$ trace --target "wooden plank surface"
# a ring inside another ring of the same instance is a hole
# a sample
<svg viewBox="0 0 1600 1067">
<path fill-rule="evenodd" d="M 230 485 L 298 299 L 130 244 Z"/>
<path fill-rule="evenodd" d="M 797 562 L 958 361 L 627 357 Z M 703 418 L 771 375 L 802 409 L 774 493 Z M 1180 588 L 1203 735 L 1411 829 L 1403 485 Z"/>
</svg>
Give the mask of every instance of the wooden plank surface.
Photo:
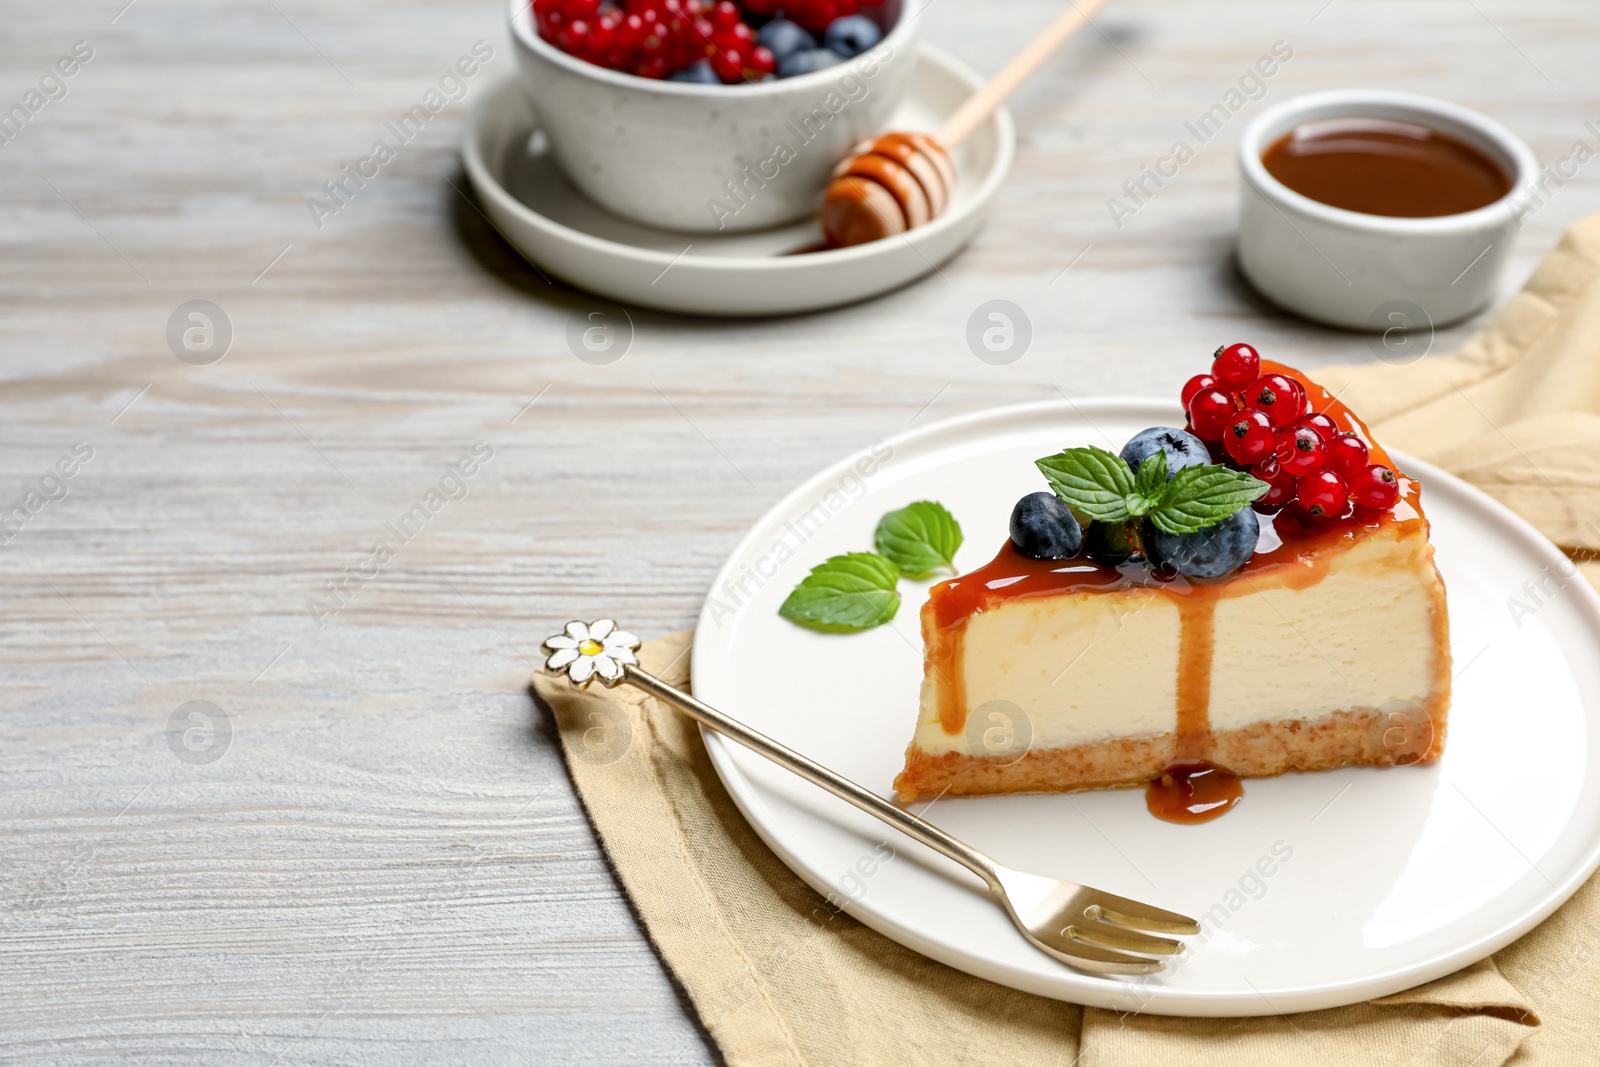
<svg viewBox="0 0 1600 1067">
<path fill-rule="evenodd" d="M 564 326 L 587 299 L 544 282 L 493 236 L 465 196 L 456 147 L 467 106 L 513 68 L 499 3 L 296 0 L 4 0 L 0 107 L 9 108 L 81 40 L 93 55 L 0 151 L 0 502 L 41 497 L 0 549 L 4 594 L 0 720 L 0 1060 L 9 1063 L 422 1063 L 701 1064 L 716 1057 L 640 932 L 573 798 L 557 751 L 524 686 L 536 640 L 565 618 L 612 613 L 649 637 L 690 625 L 720 560 L 761 511 L 820 465 L 881 436 L 955 413 L 1038 397 L 1168 393 L 1222 340 L 1250 339 L 1293 364 L 1370 358 L 1366 339 L 1284 317 L 1248 292 L 1229 262 L 1237 192 L 1232 152 L 1249 114 L 1300 91 L 1365 84 L 1440 94 L 1499 117 L 1551 162 L 1594 134 L 1600 6 L 1575 0 L 1263 0 L 1206 5 L 1120 0 L 1019 94 L 1017 162 L 985 232 L 939 275 L 859 307 L 771 322 L 688 319 L 641 311 L 628 356 L 598 369 L 568 352 Z M 494 52 L 467 92 L 320 230 L 305 203 L 479 40 Z M 1105 204 L 1280 39 L 1295 55 L 1213 143 L 1119 230 Z M 982 70 L 993 70 L 1059 7 L 1043 0 L 935 0 L 926 35 Z M 1600 208 L 1600 164 L 1590 163 L 1524 226 L 1511 285 L 1519 283 L 1571 220 Z M 1033 322 L 1033 348 L 1009 367 L 983 364 L 965 346 L 966 318 L 993 297 L 1019 303 Z M 165 339 L 169 315 L 197 298 L 223 307 L 235 334 L 225 359 L 204 367 L 178 361 Z M 492 454 L 404 544 L 385 532 L 481 442 Z M 232 734 L 219 760 L 220 732 L 169 745 L 173 715 L 219 708 Z M 1466 323 L 1435 339 L 1446 352 L 1474 327 Z M 397 542 L 392 559 L 372 561 L 377 540 Z"/>
</svg>

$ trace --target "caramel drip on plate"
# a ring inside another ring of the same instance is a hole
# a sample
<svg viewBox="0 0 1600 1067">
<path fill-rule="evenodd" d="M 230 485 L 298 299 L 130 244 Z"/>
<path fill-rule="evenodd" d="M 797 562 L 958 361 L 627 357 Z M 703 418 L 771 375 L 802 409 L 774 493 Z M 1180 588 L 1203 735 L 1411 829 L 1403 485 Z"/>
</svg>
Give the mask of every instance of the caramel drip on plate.
<svg viewBox="0 0 1600 1067">
<path fill-rule="evenodd" d="M 1227 812 L 1242 798 L 1243 792 L 1241 780 L 1231 772 L 1204 761 L 1176 764 L 1148 784 L 1146 795 L 1147 809 L 1158 818 L 1171 822 L 1188 824 L 1209 821 Z"/>
<path fill-rule="evenodd" d="M 1175 823 L 1205 822 L 1221 816 L 1243 797 L 1242 783 L 1234 773 L 1211 763 L 1210 695 L 1215 643 L 1216 587 L 1197 587 L 1187 596 L 1176 598 L 1180 625 L 1176 686 L 1176 731 L 1173 764 L 1149 783 L 1146 793 L 1147 809 L 1158 818 Z"/>
</svg>

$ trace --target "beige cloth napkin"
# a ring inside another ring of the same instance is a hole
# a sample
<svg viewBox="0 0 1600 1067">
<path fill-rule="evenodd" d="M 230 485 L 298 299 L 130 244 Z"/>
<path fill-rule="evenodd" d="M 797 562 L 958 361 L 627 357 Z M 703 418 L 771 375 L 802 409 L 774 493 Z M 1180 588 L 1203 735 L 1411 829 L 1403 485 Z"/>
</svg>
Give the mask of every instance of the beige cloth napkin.
<svg viewBox="0 0 1600 1067">
<path fill-rule="evenodd" d="M 555 716 L 578 793 L 649 934 L 732 1067 L 960 1064 L 1031 1066 L 1356 1064 L 1477 1066 L 1600 1063 L 1600 882 L 1591 881 L 1549 920 L 1492 958 L 1426 986 L 1369 1003 L 1287 1017 L 1212 1020 L 1123 1015 L 1023 994 L 949 969 L 868 930 L 807 887 L 764 846 L 724 792 L 692 722 L 630 688 L 583 693 L 538 676 L 533 687 Z M 1382 440 L 1454 471 L 1517 510 L 1558 543 L 1585 555 L 1600 552 L 1600 216 L 1576 225 L 1494 323 L 1452 358 L 1318 370 L 1317 377 L 1370 420 Z M 648 643 L 640 653 L 645 668 L 687 685 L 687 633 Z"/>
</svg>

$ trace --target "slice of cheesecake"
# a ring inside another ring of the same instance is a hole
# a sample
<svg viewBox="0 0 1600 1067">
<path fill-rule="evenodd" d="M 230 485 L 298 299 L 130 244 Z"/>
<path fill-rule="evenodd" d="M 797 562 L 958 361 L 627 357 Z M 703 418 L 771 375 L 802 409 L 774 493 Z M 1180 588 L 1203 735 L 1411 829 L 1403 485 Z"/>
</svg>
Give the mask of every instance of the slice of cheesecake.
<svg viewBox="0 0 1600 1067">
<path fill-rule="evenodd" d="M 903 801 L 930 796 L 1074 791 L 1180 781 L 1186 800 L 1194 800 L 1190 776 L 1219 767 L 1218 780 L 1360 765 L 1400 765 L 1432 761 L 1444 747 L 1451 672 L 1444 587 L 1436 569 L 1418 484 L 1398 472 L 1358 419 L 1331 396 L 1293 371 L 1269 364 L 1261 369 L 1294 377 L 1304 390 L 1307 410 L 1327 416 L 1326 432 L 1356 436 L 1399 490 L 1388 509 L 1351 505 L 1340 515 L 1316 514 L 1297 503 L 1260 520 L 1259 539 L 1243 565 L 1216 579 L 1186 577 L 1169 567 L 1098 562 L 1081 553 L 1069 559 L 1032 559 L 1009 540 L 991 563 L 934 587 L 920 615 L 926 654 L 920 716 L 895 788 Z M 1206 802 L 1188 805 L 1197 818 Z"/>
</svg>

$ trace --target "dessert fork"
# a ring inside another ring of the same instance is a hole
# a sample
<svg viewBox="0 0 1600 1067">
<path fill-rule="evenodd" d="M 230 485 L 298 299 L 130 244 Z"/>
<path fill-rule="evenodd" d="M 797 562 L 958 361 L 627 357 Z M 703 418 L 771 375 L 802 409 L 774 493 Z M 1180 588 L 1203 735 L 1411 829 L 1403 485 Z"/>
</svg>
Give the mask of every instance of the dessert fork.
<svg viewBox="0 0 1600 1067">
<path fill-rule="evenodd" d="M 1082 885 L 1009 869 L 930 823 L 642 670 L 634 653 L 640 639 L 617 628 L 610 618 L 590 623 L 570 622 L 564 633 L 546 639 L 545 672 L 566 675 L 571 684 L 583 690 L 597 677 L 607 688 L 630 684 L 846 801 L 973 871 L 983 880 L 1029 943 L 1056 959 L 1085 972 L 1116 975 L 1142 975 L 1161 971 L 1167 958 L 1183 952 L 1183 942 L 1146 933 L 1197 934 L 1200 925 L 1188 917 Z"/>
</svg>

